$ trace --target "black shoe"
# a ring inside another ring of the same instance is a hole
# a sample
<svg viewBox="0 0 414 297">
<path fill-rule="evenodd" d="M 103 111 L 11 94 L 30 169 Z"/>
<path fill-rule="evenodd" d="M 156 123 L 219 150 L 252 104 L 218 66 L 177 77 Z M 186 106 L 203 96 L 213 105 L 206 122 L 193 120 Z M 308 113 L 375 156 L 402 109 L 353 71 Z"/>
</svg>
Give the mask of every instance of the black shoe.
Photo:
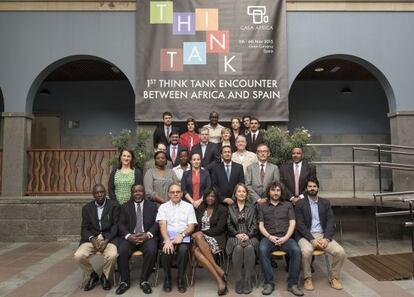
<svg viewBox="0 0 414 297">
<path fill-rule="evenodd" d="M 236 281 L 235 284 L 235 290 L 237 294 L 243 294 L 243 286 L 244 282 L 242 281 Z"/>
<path fill-rule="evenodd" d="M 163 288 L 164 292 L 167 292 L 168 293 L 172 291 L 172 287 L 171 280 L 166 278 L 164 281 Z"/>
<path fill-rule="evenodd" d="M 178 279 L 178 291 L 181 293 L 185 293 L 187 289 L 185 283 L 183 279 Z"/>
<path fill-rule="evenodd" d="M 94 288 L 94 287 L 99 280 L 99 277 L 95 271 L 93 271 L 90 276 L 89 280 L 88 281 L 84 287 L 84 291 L 88 291 Z"/>
<path fill-rule="evenodd" d="M 217 296 L 222 296 L 227 294 L 228 292 L 227 283 L 223 289 L 218 289 L 217 294 L 219 295 Z"/>
<path fill-rule="evenodd" d="M 274 290 L 274 285 L 269 283 L 265 284 L 264 284 L 262 292 L 263 295 L 270 295 Z"/>
<path fill-rule="evenodd" d="M 116 291 L 117 296 L 118 295 L 121 295 L 126 292 L 129 288 L 129 284 L 126 282 L 121 282 L 119 286 Z"/>
<path fill-rule="evenodd" d="M 140 286 L 140 287 L 145 294 L 150 294 L 152 293 L 152 289 L 150 283 L 147 281 L 142 281 L 139 286 Z"/>
<path fill-rule="evenodd" d="M 111 289 L 111 285 L 110 281 L 106 278 L 104 274 L 102 274 L 100 279 L 102 288 L 105 290 L 109 290 Z"/>
<path fill-rule="evenodd" d="M 248 281 L 244 281 L 243 286 L 243 293 L 246 294 L 250 294 L 252 291 L 252 287 L 251 282 L 249 279 Z"/>
</svg>

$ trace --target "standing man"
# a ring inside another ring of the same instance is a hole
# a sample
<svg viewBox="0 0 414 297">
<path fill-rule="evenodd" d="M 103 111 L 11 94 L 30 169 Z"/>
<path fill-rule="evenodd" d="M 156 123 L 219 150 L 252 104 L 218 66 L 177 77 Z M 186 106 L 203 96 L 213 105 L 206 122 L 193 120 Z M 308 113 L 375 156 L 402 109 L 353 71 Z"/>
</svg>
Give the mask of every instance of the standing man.
<svg viewBox="0 0 414 297">
<path fill-rule="evenodd" d="M 239 183 L 244 183 L 245 180 L 242 165 L 232 161 L 232 151 L 230 146 L 223 146 L 221 149 L 221 157 L 223 161 L 213 167 L 211 175 L 212 177 L 212 184 L 218 191 L 218 197 L 221 203 L 228 205 L 230 205 L 234 203 L 232 196 L 235 186 Z"/>
<path fill-rule="evenodd" d="M 305 290 L 314 290 L 311 269 L 312 253 L 315 249 L 324 251 L 333 256 L 331 274 L 329 280 L 331 287 L 338 290 L 342 290 L 342 285 L 340 281 L 340 272 L 346 257 L 345 251 L 333 238 L 335 230 L 335 218 L 329 200 L 322 198 L 318 196 L 319 184 L 317 178 L 310 178 L 307 182 L 305 197 L 297 203 L 295 210 L 297 221 L 296 239 L 297 239 L 302 252 L 302 258 L 304 282 L 304 286 Z"/>
<path fill-rule="evenodd" d="M 239 135 L 236 139 L 236 143 L 237 151 L 233 153 L 232 157 L 232 161 L 233 161 L 242 165 L 243 166 L 244 174 L 247 175 L 247 167 L 252 164 L 258 162 L 258 160 L 256 154 L 252 152 L 246 150 L 246 144 L 247 146 L 246 137 L 243 135 Z"/>
<path fill-rule="evenodd" d="M 279 181 L 280 178 L 278 166 L 267 161 L 270 155 L 270 150 L 266 144 L 259 144 L 257 148 L 256 154 L 259 161 L 248 166 L 247 169 L 247 173 L 245 177 L 246 185 L 249 190 L 249 194 L 251 201 L 260 204 L 264 204 L 267 200 L 267 196 L 266 189 L 271 183 Z"/>
<path fill-rule="evenodd" d="M 203 168 L 210 171 L 216 164 L 220 162 L 220 156 L 218 151 L 217 144 L 210 142 L 209 141 L 209 132 L 208 128 L 201 128 L 200 133 L 200 143 L 196 145 L 194 145 L 192 149 L 191 154 L 196 152 L 199 153 L 202 159 L 201 164 Z"/>
<path fill-rule="evenodd" d="M 270 295 L 274 290 L 275 286 L 273 276 L 273 271 L 271 263 L 271 253 L 277 250 L 281 250 L 285 252 L 289 255 L 288 291 L 297 296 L 304 296 L 303 292 L 298 287 L 298 283 L 300 271 L 301 255 L 300 249 L 297 243 L 292 237 L 295 230 L 295 215 L 293 207 L 291 203 L 283 201 L 283 185 L 278 182 L 272 182 L 267 189 L 268 201 L 259 206 L 259 229 L 263 237 L 260 243 L 259 250 L 259 259 L 264 277 L 264 287 L 262 293 L 264 295 Z"/>
<path fill-rule="evenodd" d="M 74 255 L 75 260 L 78 262 L 84 273 L 84 276 L 90 276 L 84 287 L 85 292 L 93 289 L 99 279 L 104 290 L 110 290 L 111 286 L 109 279 L 109 274 L 117 258 L 117 248 L 114 242 L 118 231 L 119 207 L 115 201 L 106 198 L 106 190 L 102 184 L 96 184 L 93 188 L 93 193 L 94 200 L 86 204 L 82 209 L 81 238 L 79 247 Z M 102 253 L 104 257 L 103 270 L 101 277 L 95 272 L 89 260 L 90 256 L 98 252 Z"/>
<path fill-rule="evenodd" d="M 130 283 L 129 260 L 133 252 L 139 250 L 143 252 L 143 262 L 139 286 L 146 295 L 152 293 L 151 285 L 148 280 L 155 264 L 157 255 L 159 226 L 156 222 L 157 209 L 157 205 L 153 202 L 149 200 L 145 200 L 145 190 L 143 185 L 134 185 L 131 189 L 131 199 L 121 206 L 121 212 L 119 222 L 119 245 L 118 268 L 121 278 L 120 284 L 116 291 L 116 295 L 120 295 L 129 289 Z"/>
<path fill-rule="evenodd" d="M 165 145 L 169 144 L 169 136 L 173 129 L 174 128 L 172 124 L 172 116 L 171 112 L 167 111 L 165 112 L 164 112 L 162 116 L 163 120 L 163 123 L 156 128 L 153 134 L 153 144 L 155 148 L 157 143 L 164 143 Z"/>
<path fill-rule="evenodd" d="M 214 111 L 210 113 L 209 117 L 210 123 L 204 126 L 203 127 L 203 128 L 207 128 L 209 132 L 209 137 L 211 142 L 216 144 L 221 142 L 221 134 L 223 126 L 218 123 L 219 116 L 217 112 L 215 111 Z"/>
<path fill-rule="evenodd" d="M 247 145 L 246 149 L 251 152 L 255 153 L 258 145 L 264 142 L 263 139 L 263 133 L 259 130 L 260 126 L 260 124 L 257 118 L 253 117 L 250 120 L 250 132 L 246 135 Z"/>
<path fill-rule="evenodd" d="M 145 176 L 145 174 L 149 169 L 154 168 L 155 168 L 155 162 L 154 158 L 152 158 L 145 163 L 143 175 Z M 157 143 L 154 149 L 154 154 L 160 151 L 166 153 L 167 151 L 167 149 L 166 144 L 162 143 Z M 171 161 L 167 160 L 167 163 L 166 168 L 171 169 L 173 168 L 172 163 Z"/>
<path fill-rule="evenodd" d="M 180 182 L 185 171 L 191 170 L 191 166 L 189 162 L 189 153 L 187 149 L 182 149 L 179 154 L 179 159 L 180 163 L 175 167 L 174 166 L 173 170 L 177 177 Z"/>
<path fill-rule="evenodd" d="M 174 167 L 180 164 L 180 160 L 179 157 L 180 151 L 184 149 L 184 147 L 180 146 L 179 143 L 179 131 L 175 128 L 170 134 L 169 141 L 170 139 L 170 143 L 167 147 L 167 160 L 171 161 L 173 166 Z"/>
<path fill-rule="evenodd" d="M 292 148 L 292 161 L 282 166 L 280 174 L 281 174 L 281 182 L 285 185 L 287 194 L 287 198 L 295 205 L 297 201 L 303 198 L 303 193 L 306 187 L 306 183 L 309 178 L 316 178 L 316 169 L 314 165 L 308 163 L 304 158 L 303 149 L 299 147 Z"/>
<path fill-rule="evenodd" d="M 188 259 L 188 250 L 190 243 L 190 236 L 193 232 L 197 222 L 194 209 L 192 205 L 182 200 L 183 193 L 179 184 L 173 182 L 168 189 L 169 201 L 160 205 L 156 219 L 160 226 L 160 231 L 163 241 L 162 252 L 161 259 L 164 271 L 164 283 L 163 288 L 165 292 L 171 292 L 172 288 L 171 277 L 171 271 L 172 257 L 176 254 L 178 271 L 178 290 L 182 293 L 186 293 L 186 280 L 185 276 Z"/>
<path fill-rule="evenodd" d="M 243 115 L 242 120 L 243 124 L 241 128 L 241 131 L 242 129 L 244 135 L 247 135 L 250 131 L 250 124 L 251 116 L 249 115 Z"/>
</svg>

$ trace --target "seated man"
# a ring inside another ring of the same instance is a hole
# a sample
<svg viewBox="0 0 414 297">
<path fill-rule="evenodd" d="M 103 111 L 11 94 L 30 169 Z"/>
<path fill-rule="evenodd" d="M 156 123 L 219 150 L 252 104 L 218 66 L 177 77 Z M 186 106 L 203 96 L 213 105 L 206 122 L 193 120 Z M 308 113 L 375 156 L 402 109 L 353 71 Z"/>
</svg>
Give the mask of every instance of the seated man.
<svg viewBox="0 0 414 297">
<path fill-rule="evenodd" d="M 164 284 L 163 288 L 165 292 L 170 292 L 172 288 L 171 279 L 171 264 L 173 255 L 176 255 L 177 259 L 178 275 L 178 290 L 182 293 L 186 292 L 185 276 L 188 259 L 188 251 L 190 240 L 190 236 L 197 222 L 194 209 L 192 205 L 182 200 L 183 194 L 180 185 L 176 183 L 172 183 L 168 188 L 169 201 L 160 205 L 156 219 L 160 226 L 160 231 L 163 241 L 163 243 L 161 259 L 164 271 Z"/>
<path fill-rule="evenodd" d="M 118 244 L 119 248 L 118 267 L 121 277 L 121 282 L 115 294 L 123 294 L 130 286 L 129 260 L 133 252 L 139 250 L 143 252 L 143 263 L 141 271 L 141 275 L 139 285 L 143 292 L 147 294 L 152 293 L 151 285 L 148 280 L 155 264 L 158 248 L 158 239 L 159 227 L 156 221 L 157 209 L 157 205 L 153 202 L 149 200 L 145 200 L 145 190 L 143 185 L 134 185 L 131 189 L 131 199 L 121 206 L 121 212 L 118 226 L 120 238 Z"/>
<path fill-rule="evenodd" d="M 329 282 L 333 288 L 339 290 L 343 288 L 339 280 L 340 272 L 346 257 L 345 251 L 333 238 L 335 230 L 335 218 L 329 200 L 318 197 L 319 181 L 315 178 L 309 178 L 307 182 L 306 190 L 304 199 L 299 200 L 295 208 L 297 223 L 296 237 L 302 252 L 302 258 L 304 282 L 304 286 L 305 290 L 314 290 L 312 279 L 311 268 L 312 253 L 315 249 L 325 251 L 333 256 L 332 271 Z"/>
<path fill-rule="evenodd" d="M 288 291 L 297 296 L 304 296 L 303 292 L 297 286 L 299 277 L 300 269 L 301 254 L 298 244 L 292 237 L 296 226 L 294 209 L 292 203 L 283 201 L 283 185 L 278 182 L 271 182 L 267 189 L 267 193 L 268 201 L 259 206 L 259 229 L 264 238 L 260 241 L 259 252 L 259 259 L 264 277 L 264 287 L 262 293 L 264 295 L 269 295 L 273 292 L 274 288 L 273 272 L 271 262 L 271 253 L 277 250 L 281 250 L 285 252 L 289 255 L 289 264 Z"/>
<path fill-rule="evenodd" d="M 93 187 L 93 192 L 94 200 L 85 205 L 82 209 L 81 238 L 79 247 L 74 255 L 75 260 L 78 262 L 85 275 L 89 276 L 89 280 L 84 287 L 85 292 L 93 289 L 96 284 L 99 280 L 99 276 L 94 270 L 89 260 L 90 256 L 98 252 L 102 253 L 104 257 L 103 272 L 100 279 L 103 290 L 110 290 L 111 284 L 109 280 L 109 274 L 117 258 L 117 246 L 113 243 L 116 237 L 118 229 L 119 208 L 117 202 L 111 200 L 106 198 L 106 190 L 102 184 L 98 184 Z"/>
</svg>

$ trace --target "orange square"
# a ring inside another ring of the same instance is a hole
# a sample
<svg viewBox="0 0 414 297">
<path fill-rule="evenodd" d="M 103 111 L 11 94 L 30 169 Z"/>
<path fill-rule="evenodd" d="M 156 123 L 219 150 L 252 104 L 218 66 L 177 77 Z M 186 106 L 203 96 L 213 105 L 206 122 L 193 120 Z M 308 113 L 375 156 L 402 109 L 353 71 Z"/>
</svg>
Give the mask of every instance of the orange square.
<svg viewBox="0 0 414 297">
<path fill-rule="evenodd" d="M 217 31 L 218 29 L 218 9 L 195 9 L 196 23 L 196 31 Z"/>
</svg>

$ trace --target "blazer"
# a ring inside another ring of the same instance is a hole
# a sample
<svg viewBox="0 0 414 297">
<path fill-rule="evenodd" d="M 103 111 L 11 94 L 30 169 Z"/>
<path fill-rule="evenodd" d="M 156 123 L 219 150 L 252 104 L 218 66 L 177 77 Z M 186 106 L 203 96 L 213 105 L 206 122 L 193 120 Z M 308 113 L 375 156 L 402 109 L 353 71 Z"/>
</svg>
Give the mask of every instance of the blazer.
<svg viewBox="0 0 414 297">
<path fill-rule="evenodd" d="M 249 238 L 255 237 L 258 235 L 257 222 L 257 215 L 256 208 L 253 203 L 247 202 L 245 206 L 247 209 L 247 218 L 246 222 L 247 226 L 247 231 Z M 238 212 L 239 212 L 237 203 L 228 206 L 227 228 L 229 236 L 234 237 L 238 234 Z"/>
<path fill-rule="evenodd" d="M 218 195 L 221 203 L 224 199 L 232 196 L 235 186 L 239 183 L 244 183 L 245 181 L 243 169 L 243 166 L 237 163 L 233 162 L 232 163 L 230 175 L 230 181 L 228 181 L 225 169 L 224 163 L 220 163 L 213 167 L 211 175 L 212 179 L 212 184 L 218 191 Z"/>
<path fill-rule="evenodd" d="M 114 200 L 117 201 L 117 198 L 115 192 L 115 176 L 117 169 L 118 168 L 114 168 L 111 172 L 108 183 L 108 192 L 109 198 Z M 140 184 L 138 185 L 143 185 L 143 176 L 140 169 L 136 168 L 134 170 L 135 181 L 134 182 L 135 185 Z"/>
<path fill-rule="evenodd" d="M 251 152 L 256 153 L 257 147 L 260 144 L 264 143 L 263 136 L 263 132 L 260 130 L 258 130 L 258 133 L 256 137 L 255 143 L 252 142 L 252 135 L 250 131 L 246 136 L 246 138 L 247 144 L 246 149 Z"/>
<path fill-rule="evenodd" d="M 305 193 L 305 198 L 299 200 L 295 207 L 296 225 L 296 231 L 295 235 L 296 241 L 303 237 L 310 241 L 314 239 L 314 238 L 310 231 L 312 223 L 312 217 L 309 199 Z M 335 229 L 335 220 L 333 212 L 329 200 L 319 197 L 318 198 L 318 210 L 320 222 L 322 227 L 325 238 L 332 240 L 334 235 Z"/>
<path fill-rule="evenodd" d="M 214 210 L 210 218 L 210 230 L 201 231 L 206 235 L 215 238 L 221 248 L 224 248 L 226 243 L 226 230 L 228 213 L 228 209 L 223 205 L 219 204 Z M 206 209 L 207 208 L 205 203 L 203 203 L 196 209 L 197 227 L 197 232 L 201 230 L 202 223 L 201 220 Z"/>
<path fill-rule="evenodd" d="M 183 176 L 181 180 L 181 185 L 184 196 L 184 198 L 187 193 L 191 196 L 193 196 L 192 172 L 192 171 L 193 170 L 188 170 L 183 173 Z M 210 175 L 208 171 L 204 169 L 200 169 L 200 186 L 199 190 L 200 196 L 204 197 L 204 193 L 209 189 L 211 188 L 211 180 Z"/>
<path fill-rule="evenodd" d="M 119 236 L 123 238 L 128 234 L 133 234 L 136 224 L 136 213 L 134 201 L 132 198 L 127 202 L 120 207 L 120 216 L 118 225 L 119 231 Z M 150 232 L 156 239 L 159 234 L 159 226 L 156 221 L 156 217 L 158 210 L 158 208 L 155 202 L 146 199 L 144 203 L 143 212 L 143 222 L 144 232 Z"/>
<path fill-rule="evenodd" d="M 181 146 L 178 143 L 177 148 L 176 157 L 175 162 L 172 162 L 172 159 L 171 155 L 170 154 L 171 145 L 170 143 L 167 147 L 167 151 L 166 154 L 167 156 L 167 160 L 171 161 L 172 163 L 173 168 L 174 167 L 180 164 L 180 160 L 179 155 L 182 150 L 186 149 L 185 147 Z"/>
<path fill-rule="evenodd" d="M 169 143 L 169 138 L 166 137 L 164 127 L 164 123 L 162 123 L 158 125 L 153 134 L 153 146 L 156 147 L 154 146 L 158 143 L 163 143 L 166 145 L 170 144 Z M 178 128 L 172 125 L 170 127 L 170 132 L 172 132 L 174 130 L 178 130 Z"/>
<path fill-rule="evenodd" d="M 205 169 L 210 171 L 216 164 L 220 162 L 220 155 L 217 149 L 217 144 L 210 142 L 208 142 L 205 152 L 204 156 L 201 161 L 202 167 Z M 198 144 L 193 146 L 191 153 L 195 153 L 196 152 L 200 154 L 201 157 L 202 155 L 201 143 Z"/>
<path fill-rule="evenodd" d="M 289 162 L 281 167 L 280 176 L 280 181 L 285 185 L 286 195 L 287 198 L 294 196 L 295 188 L 295 183 L 293 166 L 293 162 Z M 310 164 L 305 160 L 303 160 L 299 180 L 299 194 L 303 194 L 306 188 L 306 184 L 308 179 L 312 177 L 312 178 L 316 178 L 316 169 L 314 165 Z"/>
<path fill-rule="evenodd" d="M 82 211 L 81 235 L 80 244 L 88 242 L 91 236 L 95 237 L 102 233 L 103 237 L 111 242 L 116 244 L 116 236 L 118 232 L 119 206 L 117 202 L 110 199 L 106 199 L 104 208 L 101 219 L 101 226 L 100 226 L 97 212 L 97 208 L 94 200 L 90 202 L 83 206 Z"/>
<path fill-rule="evenodd" d="M 246 185 L 249 191 L 249 196 L 252 202 L 256 202 L 258 199 L 262 198 L 267 197 L 266 191 L 269 184 L 276 181 L 279 181 L 280 177 L 279 170 L 278 166 L 271 163 L 267 161 L 264 178 L 263 183 L 260 176 L 261 168 L 259 162 L 255 162 L 257 163 L 252 164 L 247 167 L 247 173 L 245 177 Z"/>
</svg>

